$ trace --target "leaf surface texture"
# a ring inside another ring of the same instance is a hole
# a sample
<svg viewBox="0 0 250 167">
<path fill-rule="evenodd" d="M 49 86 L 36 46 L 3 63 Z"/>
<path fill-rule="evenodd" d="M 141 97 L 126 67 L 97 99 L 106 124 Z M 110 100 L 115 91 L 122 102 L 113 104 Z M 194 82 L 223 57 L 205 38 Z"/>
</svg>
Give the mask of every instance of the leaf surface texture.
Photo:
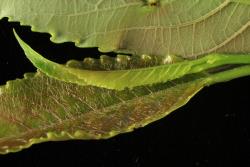
<svg viewBox="0 0 250 167">
<path fill-rule="evenodd" d="M 57 42 L 74 41 L 78 47 L 94 47 L 98 46 L 101 51 L 123 51 L 139 55 L 145 54 L 161 56 L 168 54 L 180 55 L 184 57 L 196 57 L 207 53 L 216 52 L 224 52 L 229 49 L 233 52 L 249 52 L 249 38 L 241 34 L 250 32 L 249 27 L 250 11 L 249 0 L 236 0 L 232 1 L 228 0 L 174 0 L 170 1 L 162 0 L 157 1 L 158 5 L 153 6 L 148 4 L 145 0 L 84 0 L 80 1 L 76 0 L 72 0 L 70 3 L 66 0 L 45 0 L 41 1 L 37 0 L 24 0 L 20 1 L 12 0 L 1 0 L 0 5 L 0 17 L 8 17 L 13 21 L 19 21 L 23 24 L 32 26 L 32 30 L 42 32 L 49 32 L 52 36 L 52 41 Z M 232 48 L 229 43 L 234 43 L 237 37 L 241 38 L 241 43 Z"/>
<path fill-rule="evenodd" d="M 29 146 L 35 143 L 54 140 L 81 139 L 93 139 L 106 138 L 138 128 L 163 117 L 184 104 L 198 91 L 205 85 L 201 82 L 191 82 L 182 80 L 159 85 L 138 87 L 131 90 L 126 89 L 122 91 L 111 90 L 90 86 L 81 86 L 63 82 L 50 78 L 39 72 L 35 74 L 26 74 L 25 79 L 9 81 L 6 86 L 0 87 L 0 153 L 6 153 L 16 151 Z"/>
</svg>

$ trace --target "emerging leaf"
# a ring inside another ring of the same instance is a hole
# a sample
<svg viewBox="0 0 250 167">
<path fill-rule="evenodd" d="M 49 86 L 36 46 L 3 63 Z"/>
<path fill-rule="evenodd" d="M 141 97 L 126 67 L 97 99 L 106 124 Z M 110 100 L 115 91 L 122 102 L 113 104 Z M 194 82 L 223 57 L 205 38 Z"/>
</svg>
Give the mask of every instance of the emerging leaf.
<svg viewBox="0 0 250 167">
<path fill-rule="evenodd" d="M 166 60 L 159 61 L 160 64 L 158 66 L 143 68 L 120 70 L 121 69 L 97 71 L 95 70 L 84 70 L 77 68 L 68 67 L 50 61 L 44 58 L 36 52 L 23 41 L 19 37 L 15 32 L 15 34 L 21 46 L 24 50 L 27 56 L 36 67 L 49 76 L 67 82 L 76 83 L 80 85 L 90 85 L 112 89 L 122 90 L 127 87 L 132 88 L 138 86 L 148 85 L 158 83 L 164 83 L 171 80 L 177 79 L 189 74 L 197 73 L 220 66 L 225 65 L 234 64 L 232 65 L 241 64 L 250 64 L 250 56 L 246 54 L 242 55 L 238 54 L 237 55 L 219 54 L 211 54 L 205 57 L 191 61 L 182 61 L 178 63 L 162 65 Z M 157 60 L 149 58 L 152 64 L 158 64 L 158 62 L 154 63 Z M 126 60 L 119 60 L 124 63 L 130 61 L 128 59 Z M 172 57 L 168 55 L 167 59 L 172 59 Z M 142 58 L 139 62 L 144 60 Z M 134 55 L 131 59 L 134 59 Z M 137 66 L 131 66 L 135 68 Z"/>
</svg>

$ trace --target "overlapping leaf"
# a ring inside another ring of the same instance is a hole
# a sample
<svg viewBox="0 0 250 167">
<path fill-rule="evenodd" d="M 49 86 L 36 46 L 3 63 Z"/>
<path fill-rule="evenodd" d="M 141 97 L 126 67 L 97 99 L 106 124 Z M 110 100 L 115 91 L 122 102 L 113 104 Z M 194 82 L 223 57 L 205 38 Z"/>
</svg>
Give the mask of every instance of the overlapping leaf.
<svg viewBox="0 0 250 167">
<path fill-rule="evenodd" d="M 73 0 L 69 2 L 65 0 L 24 0 L 20 1 L 14 0 L 0 0 L 0 18 L 7 17 L 12 21 L 19 21 L 23 24 L 32 26 L 32 30 L 42 32 L 49 32 L 54 42 L 74 41 L 79 47 L 99 47 L 100 51 L 133 52 L 133 57 L 118 56 L 117 61 L 103 56 L 100 60 L 85 59 L 83 63 L 71 61 L 65 66 L 57 64 L 45 59 L 20 40 L 21 44 L 30 60 L 40 69 L 48 75 L 57 79 L 51 78 L 40 72 L 33 74 L 26 74 L 25 79 L 12 81 L 0 87 L 0 153 L 6 153 L 20 150 L 36 143 L 54 140 L 81 139 L 96 139 L 112 137 L 117 134 L 127 132 L 161 118 L 183 105 L 197 92 L 205 86 L 213 83 L 225 81 L 237 77 L 249 75 L 250 70 L 248 54 L 250 50 L 250 32 L 249 27 L 250 11 L 249 0 L 215 0 L 211 1 L 205 0 L 201 1 L 193 0 L 157 0 L 153 1 L 141 0 Z M 207 53 L 211 54 L 212 58 L 202 58 L 197 60 L 176 62 L 171 55 L 179 55 L 176 57 L 193 58 Z M 238 64 L 223 72 L 221 70 L 203 71 L 226 64 Z M 224 59 L 225 54 L 215 54 L 216 52 L 237 53 L 229 58 Z M 195 66 L 196 72 L 186 72 L 185 65 L 190 68 Z M 135 82 L 131 82 L 126 86 L 126 81 L 136 75 Z M 124 90 L 121 91 L 102 88 L 96 86 L 106 87 Z M 139 71 L 144 68 L 145 76 Z M 174 64 L 162 65 L 169 61 Z M 113 76 L 104 80 L 109 74 Z M 204 62 L 197 65 L 193 62 Z M 135 56 L 142 55 L 142 59 Z M 147 55 L 151 55 L 148 62 Z M 128 86 L 132 89 L 123 89 Z M 157 72 L 161 66 L 163 69 Z M 91 77 L 96 79 L 91 81 Z"/>
<path fill-rule="evenodd" d="M 134 88 L 132 87 L 147 85 L 159 83 L 164 83 L 171 80 L 177 79 L 189 74 L 198 73 L 210 69 L 224 65 L 235 64 L 250 64 L 250 59 L 249 55 L 239 55 L 210 54 L 210 55 L 196 60 L 184 61 L 177 63 L 163 65 L 166 59 L 172 61 L 173 58 L 170 55 L 161 61 L 158 61 L 160 64 L 157 66 L 145 68 L 130 69 L 123 70 L 117 69 L 106 71 L 105 69 L 101 71 L 89 70 L 67 67 L 50 61 L 41 56 L 30 47 L 15 34 L 21 46 L 24 50 L 27 56 L 34 65 L 43 72 L 49 76 L 64 81 L 74 83 L 81 85 L 90 85 L 112 89 L 122 90 L 126 88 Z M 131 64 L 128 58 L 117 64 L 126 63 Z M 149 62 L 155 62 L 157 65 L 157 60 L 154 59 Z M 135 56 L 129 59 L 133 60 Z M 137 65 L 132 66 L 137 68 Z M 139 62 L 144 60 L 142 58 Z"/>
<path fill-rule="evenodd" d="M 58 81 L 47 77 L 40 73 L 26 75 L 25 79 L 8 82 L 6 86 L 0 88 L 0 153 L 6 153 L 19 150 L 35 143 L 54 140 L 79 139 L 95 139 L 111 137 L 119 133 L 127 132 L 161 118 L 177 108 L 183 105 L 199 90 L 203 87 L 202 82 L 189 82 L 179 81 L 147 87 L 139 87 L 132 90 L 116 91 L 90 86 L 81 86 Z"/>
<path fill-rule="evenodd" d="M 0 153 L 16 152 L 33 144 L 47 141 L 75 139 L 93 139 L 108 138 L 118 134 L 131 131 L 136 128 L 146 125 L 167 115 L 179 107 L 187 103 L 191 97 L 206 85 L 215 83 L 242 76 L 249 75 L 250 66 L 243 66 L 238 68 L 224 72 L 220 72 L 215 74 L 204 74 L 200 73 L 162 84 L 151 86 L 136 87 L 131 90 L 116 91 L 92 86 L 81 86 L 63 82 L 50 78 L 39 72 L 35 74 L 26 74 L 24 79 L 20 79 L 13 81 L 9 81 L 6 86 L 0 86 Z"/>
<path fill-rule="evenodd" d="M 27 25 L 31 25 L 34 31 L 49 32 L 52 36 L 52 40 L 55 42 L 74 41 L 78 47 L 94 47 L 98 46 L 102 51 L 127 51 L 140 55 L 145 54 L 161 56 L 168 54 L 180 55 L 184 57 L 193 57 L 212 52 L 218 51 L 223 52 L 229 50 L 233 52 L 249 52 L 249 38 L 240 34 L 245 32 L 249 33 L 249 28 L 250 11 L 249 0 L 204 0 L 200 1 L 194 0 L 156 0 L 154 5 L 147 3 L 147 0 L 95 0 L 91 1 L 87 0 L 74 0 L 70 2 L 66 0 L 24 0 L 20 1 L 12 0 L 0 0 L 0 17 L 8 17 L 13 21 L 19 21 L 23 24 Z M 228 43 L 236 43 L 235 47 L 227 46 Z M 241 38 L 236 42 L 236 38 Z"/>
</svg>

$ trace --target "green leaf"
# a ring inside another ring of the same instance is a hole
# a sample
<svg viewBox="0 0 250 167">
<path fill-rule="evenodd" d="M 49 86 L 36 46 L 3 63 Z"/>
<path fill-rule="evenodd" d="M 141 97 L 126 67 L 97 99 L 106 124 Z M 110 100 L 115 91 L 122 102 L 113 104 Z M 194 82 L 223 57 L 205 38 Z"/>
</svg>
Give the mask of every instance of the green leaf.
<svg viewBox="0 0 250 167">
<path fill-rule="evenodd" d="M 15 35 L 19 42 L 21 46 L 24 50 L 27 56 L 34 65 L 43 72 L 49 76 L 63 81 L 74 83 L 81 85 L 90 85 L 112 89 L 122 90 L 126 88 L 126 87 L 131 88 L 138 86 L 148 85 L 158 83 L 164 83 L 168 81 L 183 77 L 188 74 L 198 73 L 203 71 L 224 65 L 234 64 L 250 64 L 250 56 L 246 54 L 241 55 L 239 54 L 235 55 L 221 54 L 211 54 L 205 57 L 199 59 L 187 61 L 183 61 L 176 63 L 144 68 L 122 70 L 118 69 L 118 70 L 101 71 L 91 70 L 81 70 L 83 69 L 69 67 L 52 62 L 46 59 L 40 55 L 36 52 L 23 41 L 19 37 L 15 32 Z M 170 55 L 166 59 L 172 59 Z M 151 60 L 152 63 L 157 60 Z M 160 61 L 164 63 L 164 60 Z"/>
<path fill-rule="evenodd" d="M 10 81 L 4 86 L 0 86 L 0 153 L 16 152 L 33 144 L 47 141 L 77 139 L 97 139 L 108 138 L 146 125 L 167 115 L 189 101 L 191 97 L 205 86 L 250 74 L 249 58 L 250 48 L 250 21 L 250 8 L 248 0 L 205 0 L 199 1 L 193 0 L 85 0 L 68 2 L 64 0 L 21 0 L 0 0 L 0 18 L 7 17 L 12 21 L 19 21 L 25 25 L 30 25 L 34 31 L 50 33 L 52 41 L 57 42 L 73 41 L 78 47 L 98 47 L 102 52 L 111 51 L 127 53 L 132 53 L 131 63 L 126 64 L 130 59 L 125 56 L 118 56 L 116 60 L 123 59 L 119 62 L 104 56 L 100 60 L 86 59 L 81 63 L 72 60 L 65 65 L 57 64 L 44 58 L 33 50 L 19 38 L 19 41 L 29 59 L 42 71 L 35 74 L 26 74 L 24 79 L 20 80 Z M 223 65 L 234 64 L 229 68 Z M 200 59 L 195 59 L 198 55 Z"/>
<path fill-rule="evenodd" d="M 230 0 L 233 2 L 237 2 L 245 4 L 250 4 L 250 0 Z"/>
<path fill-rule="evenodd" d="M 158 85 L 137 87 L 131 90 L 116 91 L 92 86 L 83 86 L 62 82 L 48 77 L 40 72 L 33 74 L 26 74 L 25 78 L 7 82 L 5 86 L 0 86 L 0 153 L 3 154 L 17 151 L 29 147 L 33 144 L 48 141 L 76 139 L 99 139 L 111 137 L 121 133 L 129 132 L 136 128 L 144 126 L 169 114 L 173 111 L 185 104 L 200 90 L 205 86 L 219 82 L 225 81 L 250 74 L 250 66 L 247 65 L 223 72 L 208 74 L 201 74 L 190 75 L 181 79 Z"/>
<path fill-rule="evenodd" d="M 245 33 L 249 34 L 249 26 L 250 12 L 249 0 L 185 0 L 156 0 L 156 5 L 152 5 L 146 0 L 131 0 L 127 1 L 121 0 L 85 0 L 69 2 L 65 0 L 24 0 L 20 1 L 14 0 L 0 0 L 0 18 L 5 17 L 9 17 L 11 21 L 20 21 L 22 25 L 32 25 L 32 30 L 42 32 L 50 32 L 52 41 L 57 42 L 74 41 L 78 47 L 98 47 L 102 51 L 130 52 L 136 55 L 146 54 L 160 56 L 164 56 L 167 54 L 180 55 L 183 57 L 194 57 L 213 52 L 221 52 L 250 53 L 250 47 L 249 43 L 250 39 L 249 35 L 241 35 Z"/>
<path fill-rule="evenodd" d="M 50 78 L 39 72 L 36 74 L 26 74 L 24 79 L 21 80 L 9 81 L 6 86 L 0 87 L 0 153 L 6 153 L 16 151 L 28 147 L 33 144 L 46 141 L 76 139 L 93 139 L 108 138 L 118 134 L 131 131 L 135 128 L 141 127 L 153 121 L 158 120 L 189 101 L 190 98 L 204 86 L 202 82 L 187 81 L 183 80 L 173 82 L 159 85 L 138 87 L 131 90 L 118 91 L 105 89 L 91 86 L 82 86 L 58 81 Z"/>
</svg>

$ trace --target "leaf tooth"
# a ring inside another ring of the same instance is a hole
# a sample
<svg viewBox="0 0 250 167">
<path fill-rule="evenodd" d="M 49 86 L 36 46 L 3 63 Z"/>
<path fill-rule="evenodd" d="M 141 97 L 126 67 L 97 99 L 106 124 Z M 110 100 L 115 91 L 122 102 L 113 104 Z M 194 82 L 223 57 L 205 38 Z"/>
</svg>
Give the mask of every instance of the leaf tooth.
<svg viewBox="0 0 250 167">
<path fill-rule="evenodd" d="M 116 62 L 116 68 L 118 69 L 122 69 L 120 70 L 131 68 L 131 63 L 130 62 L 131 58 L 129 56 L 125 55 L 117 55 L 116 60 L 115 58 Z"/>
<path fill-rule="evenodd" d="M 129 57 L 130 56 L 118 54 L 116 60 L 118 63 L 126 63 L 132 59 Z"/>
<path fill-rule="evenodd" d="M 147 54 L 142 54 L 141 57 L 142 60 L 147 61 L 151 61 L 152 58 L 153 57 Z"/>
<path fill-rule="evenodd" d="M 183 61 L 184 59 L 179 56 L 168 54 L 164 56 L 161 60 L 161 64 L 171 64 Z"/>
<path fill-rule="evenodd" d="M 81 69 L 83 68 L 83 63 L 84 62 L 75 60 L 71 60 L 67 62 L 66 65 L 68 67 L 76 68 Z"/>
<path fill-rule="evenodd" d="M 33 78 L 36 74 L 31 72 L 29 73 L 25 73 L 24 75 L 24 79 L 28 79 Z"/>
<path fill-rule="evenodd" d="M 100 58 L 100 65 L 101 65 L 103 69 L 108 70 L 113 70 L 114 68 L 115 63 L 115 59 L 106 55 L 101 55 Z"/>
<path fill-rule="evenodd" d="M 141 56 L 140 54 L 140 61 L 141 59 L 140 64 L 139 66 L 144 67 L 149 67 L 157 65 L 158 65 L 162 64 L 159 62 L 162 62 L 157 59 L 159 59 L 158 57 L 146 54 L 142 54 Z"/>
<path fill-rule="evenodd" d="M 89 58 L 85 58 L 83 61 L 83 67 L 84 69 L 99 70 L 101 66 L 100 65 L 100 61 L 98 59 L 87 57 Z"/>
</svg>

